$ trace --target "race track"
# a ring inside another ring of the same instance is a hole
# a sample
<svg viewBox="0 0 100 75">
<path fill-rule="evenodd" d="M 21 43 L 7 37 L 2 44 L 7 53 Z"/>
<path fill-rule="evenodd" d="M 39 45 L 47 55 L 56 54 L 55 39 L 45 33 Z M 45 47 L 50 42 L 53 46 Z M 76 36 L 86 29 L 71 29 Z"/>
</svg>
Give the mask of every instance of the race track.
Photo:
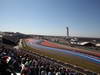
<svg viewBox="0 0 100 75">
<path fill-rule="evenodd" d="M 30 40 L 26 40 L 28 41 L 26 42 L 28 46 L 30 46 L 37 49 L 38 47 L 38 49 L 48 51 L 46 50 L 50 51 L 48 50 L 53 51 L 54 51 L 66 54 L 71 54 L 69 55 L 76 56 L 81 57 L 81 58 L 89 61 L 92 62 L 100 64 L 100 58 L 98 57 L 93 56 L 81 53 L 68 50 L 61 49 L 57 48 L 53 48 L 45 46 L 38 44 L 43 40 L 28 39 Z"/>
</svg>

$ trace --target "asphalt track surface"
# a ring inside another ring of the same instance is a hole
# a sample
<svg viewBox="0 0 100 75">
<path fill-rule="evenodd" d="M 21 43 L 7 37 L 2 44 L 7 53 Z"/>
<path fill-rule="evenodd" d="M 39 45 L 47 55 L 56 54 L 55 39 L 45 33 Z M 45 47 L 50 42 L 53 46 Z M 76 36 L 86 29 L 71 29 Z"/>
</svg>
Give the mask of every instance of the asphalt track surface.
<svg viewBox="0 0 100 75">
<path fill-rule="evenodd" d="M 42 41 L 41 40 L 37 40 L 33 39 L 33 41 L 31 38 L 31 41 L 27 41 L 26 44 L 32 47 L 37 49 L 37 48 L 43 51 L 43 50 L 48 51 L 46 50 L 54 51 L 66 54 L 69 54 L 73 56 L 78 56 L 82 58 L 83 59 L 85 59 L 92 62 L 100 64 L 100 58 L 98 57 L 93 56 L 81 53 L 75 52 L 68 50 L 56 48 L 53 48 L 45 46 L 38 44 Z"/>
</svg>

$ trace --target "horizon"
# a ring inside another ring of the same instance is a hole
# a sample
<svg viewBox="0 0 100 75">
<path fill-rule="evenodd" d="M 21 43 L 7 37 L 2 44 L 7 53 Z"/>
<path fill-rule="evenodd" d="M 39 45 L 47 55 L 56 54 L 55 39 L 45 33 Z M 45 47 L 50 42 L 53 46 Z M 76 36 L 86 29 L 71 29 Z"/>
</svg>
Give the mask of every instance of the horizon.
<svg viewBox="0 0 100 75">
<path fill-rule="evenodd" d="M 26 34 L 30 34 L 45 35 L 62 36 L 66 36 L 66 29 L 67 25 L 69 27 L 70 35 L 71 36 L 88 37 L 93 37 L 100 38 L 100 5 L 100 1 L 98 0 L 75 0 L 77 1 L 69 0 L 34 0 L 12 0 L 6 1 L 8 0 L 2 0 L 4 1 L 0 1 L 0 31 L 16 32 L 20 32 Z"/>
<path fill-rule="evenodd" d="M 66 37 L 67 35 L 62 36 L 58 35 L 50 35 L 46 34 L 48 35 L 38 34 L 28 34 L 20 32 L 7 31 L 2 31 L 4 32 L 8 32 L 19 33 L 28 35 L 32 35 L 45 36 L 52 36 L 56 37 L 54 36 L 61 37 Z M 82 36 L 70 36 L 68 37 L 73 37 L 86 38 L 100 38 L 100 37 L 94 37 L 90 36 L 92 37 Z M 1 30 L 0 32 L 2 32 Z"/>
</svg>

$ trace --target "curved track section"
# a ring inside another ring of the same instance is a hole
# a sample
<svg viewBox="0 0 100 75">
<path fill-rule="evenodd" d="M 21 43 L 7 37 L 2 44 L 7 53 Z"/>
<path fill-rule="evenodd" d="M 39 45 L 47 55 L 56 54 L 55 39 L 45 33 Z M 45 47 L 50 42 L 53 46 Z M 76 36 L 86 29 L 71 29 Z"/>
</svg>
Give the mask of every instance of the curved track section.
<svg viewBox="0 0 100 75">
<path fill-rule="evenodd" d="M 95 63 L 99 63 L 100 65 L 100 58 L 98 57 L 93 56 L 81 53 L 68 50 L 56 48 L 49 47 L 38 44 L 39 43 L 43 40 L 28 39 L 27 41 L 27 45 L 28 45 L 34 48 L 39 48 L 41 50 L 47 50 L 54 51 L 66 54 L 69 54 L 73 56 L 78 56 L 82 58 L 82 59 L 86 59 L 87 60 Z"/>
</svg>

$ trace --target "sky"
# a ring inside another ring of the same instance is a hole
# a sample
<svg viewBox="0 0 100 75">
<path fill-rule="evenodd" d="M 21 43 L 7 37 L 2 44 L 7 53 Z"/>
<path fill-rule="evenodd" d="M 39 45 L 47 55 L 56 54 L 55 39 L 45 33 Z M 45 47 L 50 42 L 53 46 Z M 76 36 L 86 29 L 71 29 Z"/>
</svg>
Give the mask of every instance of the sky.
<svg viewBox="0 0 100 75">
<path fill-rule="evenodd" d="M 100 0 L 0 0 L 0 31 L 7 31 L 16 32 L 20 32 L 28 34 L 48 35 L 62 36 L 66 36 L 66 26 L 68 26 L 70 31 L 70 36 L 76 36 L 93 37 L 100 37 Z"/>
</svg>

